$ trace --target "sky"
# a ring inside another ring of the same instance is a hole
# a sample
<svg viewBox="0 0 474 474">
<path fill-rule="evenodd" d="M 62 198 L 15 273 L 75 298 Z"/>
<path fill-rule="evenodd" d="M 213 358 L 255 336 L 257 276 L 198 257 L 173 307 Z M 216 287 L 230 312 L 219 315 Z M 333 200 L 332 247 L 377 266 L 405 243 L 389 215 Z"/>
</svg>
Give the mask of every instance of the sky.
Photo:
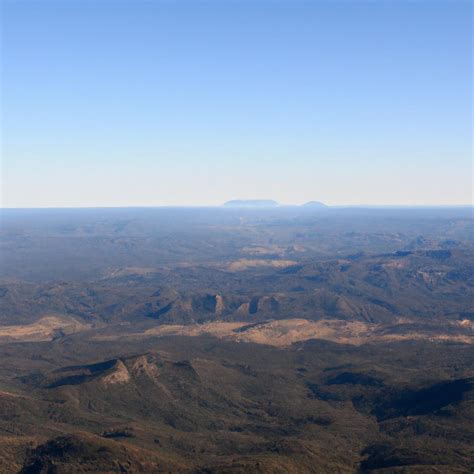
<svg viewBox="0 0 474 474">
<path fill-rule="evenodd" d="M 455 205 L 472 203 L 472 7 L 470 1 L 245 1 L 75 0 L 47 1 L 2 0 L 1 101 L 1 206 L 6 207 L 70 207 L 109 206 L 215 205 L 231 199 L 272 199 L 293 205 L 316 199 L 332 205 Z"/>
</svg>

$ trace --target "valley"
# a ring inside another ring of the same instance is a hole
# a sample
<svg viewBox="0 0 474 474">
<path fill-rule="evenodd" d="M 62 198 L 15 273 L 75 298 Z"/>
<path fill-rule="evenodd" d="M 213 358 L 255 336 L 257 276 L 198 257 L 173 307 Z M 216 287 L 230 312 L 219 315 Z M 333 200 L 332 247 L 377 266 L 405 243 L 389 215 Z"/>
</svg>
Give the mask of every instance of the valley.
<svg viewBox="0 0 474 474">
<path fill-rule="evenodd" d="M 4 473 L 129 472 L 339 472 L 343 473 L 472 472 L 474 455 L 474 271 L 473 221 L 470 209 L 335 209 L 318 207 L 254 209 L 228 207 L 221 209 L 2 210 L 0 290 L 0 469 Z"/>
</svg>

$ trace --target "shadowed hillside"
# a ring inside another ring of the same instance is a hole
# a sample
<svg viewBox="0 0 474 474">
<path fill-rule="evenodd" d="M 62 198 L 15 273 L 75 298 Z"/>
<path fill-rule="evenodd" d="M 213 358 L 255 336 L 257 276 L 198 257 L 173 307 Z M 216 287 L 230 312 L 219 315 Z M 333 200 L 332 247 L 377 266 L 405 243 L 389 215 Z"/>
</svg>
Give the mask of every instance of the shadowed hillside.
<svg viewBox="0 0 474 474">
<path fill-rule="evenodd" d="M 196 210 L 144 210 L 12 211 L 6 213 L 1 231 L 2 259 L 0 286 L 0 469 L 2 473 L 138 472 L 334 472 L 387 474 L 397 472 L 471 472 L 474 468 L 474 387 L 473 252 L 471 215 L 462 210 L 312 210 L 313 206 L 298 208 L 235 208 Z"/>
</svg>

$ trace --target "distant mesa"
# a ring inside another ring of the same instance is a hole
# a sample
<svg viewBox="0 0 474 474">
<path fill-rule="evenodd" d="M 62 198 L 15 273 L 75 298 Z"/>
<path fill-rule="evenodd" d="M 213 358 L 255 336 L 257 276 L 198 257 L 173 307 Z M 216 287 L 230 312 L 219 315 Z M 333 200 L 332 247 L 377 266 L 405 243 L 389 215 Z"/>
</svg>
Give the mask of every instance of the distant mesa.
<svg viewBox="0 0 474 474">
<path fill-rule="evenodd" d="M 225 207 L 258 207 L 256 208 L 278 207 L 279 205 L 277 201 L 271 200 L 232 200 L 225 203 L 224 204 Z"/>
<path fill-rule="evenodd" d="M 317 201 L 310 201 L 302 205 L 307 208 L 317 208 L 324 209 L 322 208 L 327 208 L 329 207 L 325 204 L 321 202 Z"/>
<path fill-rule="evenodd" d="M 231 200 L 224 203 L 224 207 L 245 208 L 269 208 L 282 207 L 277 201 L 273 200 L 259 199 L 253 200 Z M 302 205 L 302 207 L 313 210 L 321 209 L 328 209 L 327 205 L 321 202 L 317 201 L 310 201 Z"/>
</svg>

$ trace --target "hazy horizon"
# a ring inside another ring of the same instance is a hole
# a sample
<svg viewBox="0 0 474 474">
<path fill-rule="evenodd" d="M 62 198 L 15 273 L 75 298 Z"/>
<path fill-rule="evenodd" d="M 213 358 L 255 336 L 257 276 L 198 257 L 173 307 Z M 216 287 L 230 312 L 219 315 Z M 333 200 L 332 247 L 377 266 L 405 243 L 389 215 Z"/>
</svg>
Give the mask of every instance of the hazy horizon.
<svg viewBox="0 0 474 474">
<path fill-rule="evenodd" d="M 127 1 L 67 2 L 3 1 L 2 6 L 2 121 L 1 206 L 6 208 L 67 207 L 215 206 L 231 199 L 272 199 L 292 205 L 316 199 L 330 205 L 442 206 L 472 204 L 472 6 L 470 2 L 212 2 L 208 3 Z"/>
<path fill-rule="evenodd" d="M 266 210 L 270 209 L 304 207 L 307 202 L 299 203 L 289 203 L 277 202 L 277 206 L 261 206 L 225 207 L 226 202 L 216 204 L 186 204 L 146 205 L 139 205 L 93 206 L 35 206 L 27 207 L 1 206 L 0 210 L 44 210 L 65 209 L 63 210 L 74 209 L 158 209 L 162 208 L 205 209 L 247 209 Z M 470 203 L 464 204 L 444 204 L 440 203 L 428 204 L 369 204 L 365 203 L 355 204 L 330 204 L 324 203 L 327 209 L 428 209 L 439 209 L 474 208 L 474 204 Z M 246 199 L 240 199 L 239 200 L 246 201 Z"/>
</svg>

